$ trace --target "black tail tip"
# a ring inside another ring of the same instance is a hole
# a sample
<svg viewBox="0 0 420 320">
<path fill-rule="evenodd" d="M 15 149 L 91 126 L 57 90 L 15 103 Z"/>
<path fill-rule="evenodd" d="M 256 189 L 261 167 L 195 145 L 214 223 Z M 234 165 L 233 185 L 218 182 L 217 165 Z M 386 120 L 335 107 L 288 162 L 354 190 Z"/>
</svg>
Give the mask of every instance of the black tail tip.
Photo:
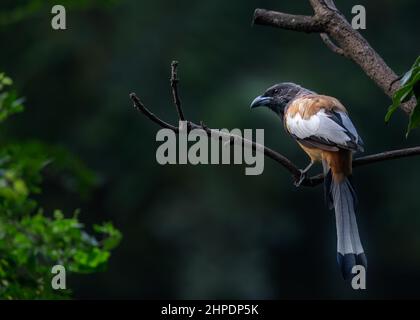
<svg viewBox="0 0 420 320">
<path fill-rule="evenodd" d="M 358 254 L 345 254 L 337 253 L 337 261 L 343 277 L 346 281 L 352 279 L 355 274 L 352 273 L 353 267 L 357 265 L 360 265 L 367 269 L 367 259 L 365 254 L 364 253 Z"/>
</svg>

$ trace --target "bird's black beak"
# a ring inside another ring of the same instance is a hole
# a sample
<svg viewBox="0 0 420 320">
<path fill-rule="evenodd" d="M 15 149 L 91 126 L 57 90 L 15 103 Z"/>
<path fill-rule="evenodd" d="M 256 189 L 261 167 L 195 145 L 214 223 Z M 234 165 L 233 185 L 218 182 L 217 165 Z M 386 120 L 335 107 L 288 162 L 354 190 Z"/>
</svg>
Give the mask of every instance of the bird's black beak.
<svg viewBox="0 0 420 320">
<path fill-rule="evenodd" d="M 251 109 L 262 106 L 267 106 L 271 103 L 272 99 L 271 97 L 257 96 L 252 102 L 250 106 Z"/>
</svg>

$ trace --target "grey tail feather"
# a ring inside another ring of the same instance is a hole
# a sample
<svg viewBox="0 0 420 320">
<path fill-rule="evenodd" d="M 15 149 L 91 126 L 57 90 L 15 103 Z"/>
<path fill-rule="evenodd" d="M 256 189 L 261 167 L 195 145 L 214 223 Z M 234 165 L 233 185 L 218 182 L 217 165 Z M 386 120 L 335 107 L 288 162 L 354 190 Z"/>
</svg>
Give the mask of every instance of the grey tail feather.
<svg viewBox="0 0 420 320">
<path fill-rule="evenodd" d="M 344 279 L 348 280 L 352 278 L 352 268 L 356 265 L 361 265 L 367 268 L 367 261 L 360 239 L 356 220 L 355 211 L 357 200 L 355 191 L 350 179 L 347 178 L 340 182 L 335 182 L 332 178 L 331 171 L 328 169 L 325 180 L 325 195 L 329 207 L 335 209 L 337 236 L 337 260 Z"/>
</svg>

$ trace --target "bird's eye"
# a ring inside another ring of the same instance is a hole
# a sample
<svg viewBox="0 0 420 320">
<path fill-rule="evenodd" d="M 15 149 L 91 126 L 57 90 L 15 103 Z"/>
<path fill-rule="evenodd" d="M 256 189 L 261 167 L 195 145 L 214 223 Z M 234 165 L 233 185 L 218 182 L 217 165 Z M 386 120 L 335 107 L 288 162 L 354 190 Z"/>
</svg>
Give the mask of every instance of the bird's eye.
<svg viewBox="0 0 420 320">
<path fill-rule="evenodd" d="M 273 93 L 276 94 L 280 91 L 278 89 L 274 89 Z"/>
</svg>

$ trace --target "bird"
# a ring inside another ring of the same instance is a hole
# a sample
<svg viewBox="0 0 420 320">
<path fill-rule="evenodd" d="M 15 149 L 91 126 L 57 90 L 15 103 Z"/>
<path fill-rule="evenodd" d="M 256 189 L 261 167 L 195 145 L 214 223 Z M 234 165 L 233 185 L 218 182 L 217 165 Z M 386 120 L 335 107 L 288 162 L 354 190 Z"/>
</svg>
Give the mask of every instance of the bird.
<svg viewBox="0 0 420 320">
<path fill-rule="evenodd" d="M 265 107 L 271 110 L 280 117 L 286 132 L 291 136 L 309 157 L 310 162 L 304 169 L 300 169 L 300 177 L 294 182 L 297 187 L 305 180 L 307 173 L 314 163 L 321 162 L 324 173 L 324 191 L 325 199 L 329 209 L 334 209 L 335 213 L 337 240 L 337 260 L 342 276 L 346 281 L 353 277 L 353 267 L 357 265 L 367 269 L 367 259 L 360 239 L 355 212 L 358 200 L 352 180 L 352 158 L 354 153 L 364 151 L 364 144 L 348 114 L 347 110 L 339 100 L 331 96 L 319 94 L 292 82 L 283 82 L 270 87 L 261 95 L 257 96 L 250 105 L 251 109 L 259 107 Z"/>
</svg>

